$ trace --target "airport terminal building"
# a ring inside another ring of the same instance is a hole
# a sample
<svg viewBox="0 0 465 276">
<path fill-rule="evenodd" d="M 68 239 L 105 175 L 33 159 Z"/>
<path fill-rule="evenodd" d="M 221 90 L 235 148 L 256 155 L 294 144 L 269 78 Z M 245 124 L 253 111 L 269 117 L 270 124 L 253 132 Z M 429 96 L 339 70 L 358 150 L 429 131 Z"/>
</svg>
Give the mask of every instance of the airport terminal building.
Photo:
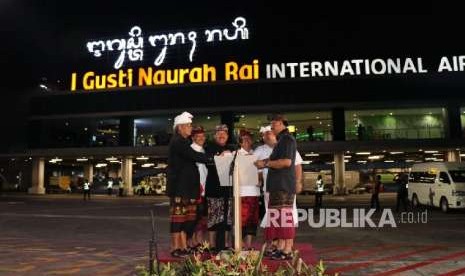
<svg viewBox="0 0 465 276">
<path fill-rule="evenodd" d="M 165 32 L 145 26 L 129 26 L 114 37 L 82 41 L 87 65 L 67 73 L 66 89 L 58 91 L 45 83 L 35 91 L 29 102 L 27 148 L 1 154 L 3 172 L 15 172 L 9 178 L 21 176 L 23 188 L 34 194 L 56 191 L 60 187 L 78 185 L 83 177 L 97 182 L 109 177 L 123 177 L 126 195 L 132 195 L 141 181 L 153 179 L 162 183 L 166 168 L 167 148 L 171 135 L 174 116 L 186 110 L 194 115 L 194 125 L 202 125 L 211 139 L 216 125 L 222 123 L 229 125 L 231 143 L 235 143 L 235 136 L 242 129 L 251 130 L 258 145 L 260 139 L 258 132 L 260 127 L 268 124 L 268 115 L 277 112 L 286 114 L 290 122 L 289 130 L 296 136 L 299 151 L 304 159 L 304 170 L 310 180 L 315 173 L 324 173 L 334 185 L 334 193 L 347 193 L 360 183 L 369 182 L 374 174 L 384 174 L 388 177 L 411 167 L 415 162 L 434 161 L 460 161 L 465 147 L 465 97 L 460 80 L 465 69 L 465 56 L 450 51 L 406 54 L 397 49 L 385 48 L 370 52 L 357 49 L 356 45 L 344 52 L 340 48 L 315 50 L 312 40 L 290 41 L 285 37 L 260 35 L 259 23 L 244 16 L 219 18 L 217 26 L 191 29 L 179 25 L 179 30 Z M 416 47 L 413 37 L 409 49 Z M 362 30 L 360 36 L 369 41 Z"/>
</svg>

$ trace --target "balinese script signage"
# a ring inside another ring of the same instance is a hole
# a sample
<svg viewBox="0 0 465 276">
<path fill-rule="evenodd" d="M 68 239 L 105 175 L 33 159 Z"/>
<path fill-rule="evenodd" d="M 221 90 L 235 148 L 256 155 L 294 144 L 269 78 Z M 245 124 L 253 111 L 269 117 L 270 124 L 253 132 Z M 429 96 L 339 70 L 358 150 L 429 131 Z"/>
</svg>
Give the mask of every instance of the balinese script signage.
<svg viewBox="0 0 465 276">
<path fill-rule="evenodd" d="M 236 17 L 232 23 L 232 28 L 216 29 L 206 29 L 202 34 L 195 31 L 168 33 L 164 33 L 149 35 L 145 40 L 141 27 L 137 26 L 132 27 L 128 34 L 130 38 L 124 38 L 92 41 L 86 42 L 87 50 L 96 57 L 101 57 L 104 52 L 110 52 L 117 51 L 118 57 L 114 64 L 114 69 L 120 69 L 124 64 L 126 60 L 133 61 L 142 61 L 144 58 L 144 48 L 151 47 L 158 50 L 158 54 L 154 59 L 153 65 L 158 66 L 162 65 L 170 47 L 179 44 L 187 44 L 190 48 L 188 55 L 188 60 L 192 63 L 197 46 L 199 40 L 209 43 L 213 42 L 230 41 L 239 39 L 244 40 L 248 39 L 249 35 L 246 25 L 246 19 L 242 17 Z"/>
</svg>

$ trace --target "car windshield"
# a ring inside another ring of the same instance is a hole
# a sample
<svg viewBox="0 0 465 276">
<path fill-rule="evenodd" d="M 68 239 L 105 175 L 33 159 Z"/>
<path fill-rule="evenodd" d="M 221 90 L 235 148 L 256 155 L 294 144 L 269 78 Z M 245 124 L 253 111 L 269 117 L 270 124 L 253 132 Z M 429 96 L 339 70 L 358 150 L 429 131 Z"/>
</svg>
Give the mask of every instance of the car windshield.
<svg viewBox="0 0 465 276">
<path fill-rule="evenodd" d="M 465 182 L 465 170 L 450 170 L 449 173 L 454 182 Z"/>
</svg>

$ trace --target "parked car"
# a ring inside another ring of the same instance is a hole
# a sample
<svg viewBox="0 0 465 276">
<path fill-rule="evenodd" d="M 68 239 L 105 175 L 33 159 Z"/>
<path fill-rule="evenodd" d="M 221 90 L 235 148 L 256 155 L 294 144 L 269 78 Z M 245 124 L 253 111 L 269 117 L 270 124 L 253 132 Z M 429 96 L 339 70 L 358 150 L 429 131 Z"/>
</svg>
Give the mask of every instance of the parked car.
<svg viewBox="0 0 465 276">
<path fill-rule="evenodd" d="M 372 188 L 372 184 L 370 183 L 360 183 L 356 185 L 350 190 L 348 191 L 351 193 L 356 194 L 371 193 Z"/>
<path fill-rule="evenodd" d="M 440 207 L 443 212 L 446 212 L 450 209 L 465 209 L 465 164 L 456 162 L 428 162 L 422 163 L 414 164 L 409 175 L 408 190 L 408 195 L 414 208 L 420 205 L 427 205 L 435 207 Z"/>
</svg>

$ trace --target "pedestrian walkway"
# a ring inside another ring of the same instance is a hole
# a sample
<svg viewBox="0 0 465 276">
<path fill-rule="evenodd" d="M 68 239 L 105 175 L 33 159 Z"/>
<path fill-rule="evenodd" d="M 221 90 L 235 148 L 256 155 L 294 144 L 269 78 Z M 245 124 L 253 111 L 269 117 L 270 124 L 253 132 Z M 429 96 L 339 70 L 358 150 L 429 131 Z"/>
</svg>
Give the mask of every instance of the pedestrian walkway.
<svg viewBox="0 0 465 276">
<path fill-rule="evenodd" d="M 397 243 L 391 244 L 367 245 L 359 244 L 355 244 L 343 246 L 338 246 L 317 250 L 318 256 L 324 260 L 328 269 L 328 273 L 338 273 L 341 275 L 369 275 L 376 276 L 399 275 L 458 275 L 465 270 L 465 246 L 457 246 L 436 244 L 432 245 L 428 245 Z"/>
</svg>

